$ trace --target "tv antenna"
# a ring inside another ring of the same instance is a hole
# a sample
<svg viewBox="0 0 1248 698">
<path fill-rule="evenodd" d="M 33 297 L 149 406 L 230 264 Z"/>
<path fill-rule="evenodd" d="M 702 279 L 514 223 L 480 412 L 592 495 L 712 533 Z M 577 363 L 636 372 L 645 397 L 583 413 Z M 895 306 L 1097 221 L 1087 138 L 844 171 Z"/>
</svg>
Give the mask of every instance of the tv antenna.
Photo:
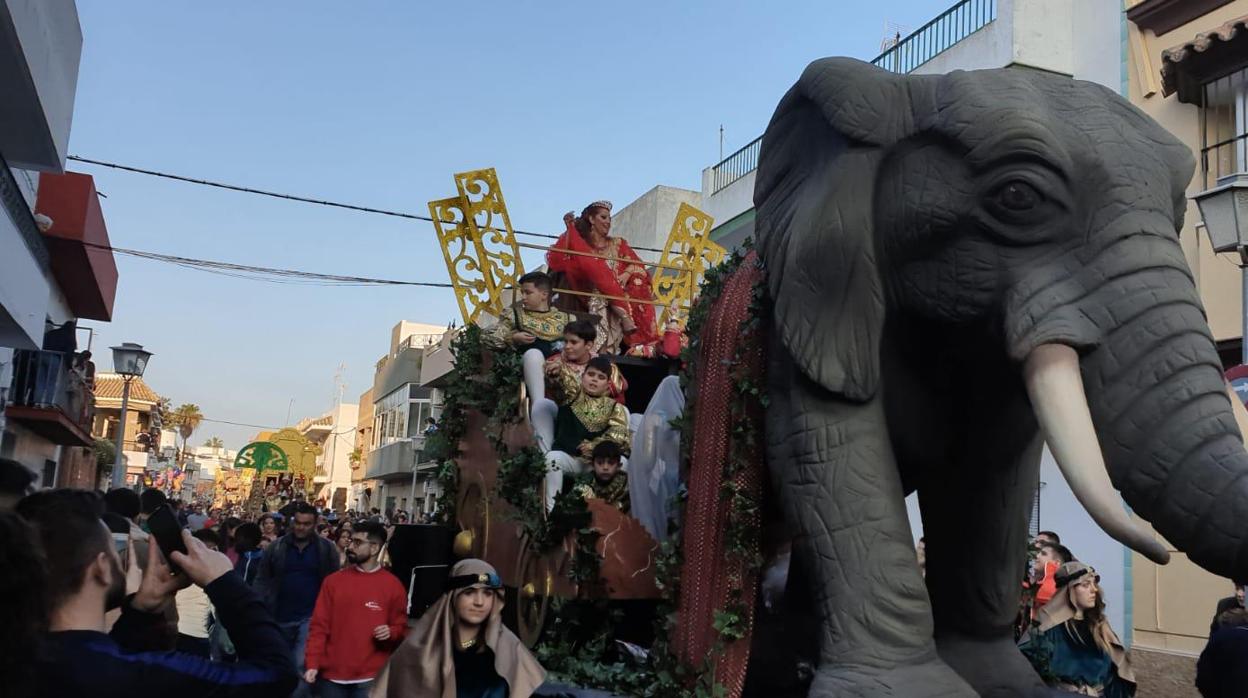
<svg viewBox="0 0 1248 698">
<path fill-rule="evenodd" d="M 880 51 L 883 52 L 887 51 L 900 43 L 903 38 L 909 35 L 912 32 L 908 26 L 898 23 L 886 20 L 884 23 L 884 35 L 880 44 Z"/>
</svg>

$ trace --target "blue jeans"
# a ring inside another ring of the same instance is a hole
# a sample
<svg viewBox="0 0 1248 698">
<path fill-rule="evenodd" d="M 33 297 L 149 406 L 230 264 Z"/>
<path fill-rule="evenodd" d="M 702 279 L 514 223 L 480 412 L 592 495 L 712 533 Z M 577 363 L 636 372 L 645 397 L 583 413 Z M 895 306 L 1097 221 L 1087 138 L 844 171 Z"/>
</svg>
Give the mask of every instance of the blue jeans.
<svg viewBox="0 0 1248 698">
<path fill-rule="evenodd" d="M 305 655 L 310 623 L 310 618 L 288 622 L 278 622 L 284 638 L 290 647 L 294 664 L 298 672 L 300 679 L 294 691 L 291 695 L 292 698 L 307 698 L 312 695 L 311 685 L 302 680 L 305 669 Z"/>
<path fill-rule="evenodd" d="M 373 680 L 352 684 L 336 684 L 329 680 L 318 679 L 316 686 L 316 695 L 320 698 L 367 698 L 374 682 Z"/>
</svg>

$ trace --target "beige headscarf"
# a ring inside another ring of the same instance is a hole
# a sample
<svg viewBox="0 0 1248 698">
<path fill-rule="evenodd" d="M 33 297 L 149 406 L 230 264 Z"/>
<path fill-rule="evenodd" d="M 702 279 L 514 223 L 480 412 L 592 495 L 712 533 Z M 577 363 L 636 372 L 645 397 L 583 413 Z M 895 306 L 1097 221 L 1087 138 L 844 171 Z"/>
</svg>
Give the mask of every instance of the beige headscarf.
<svg viewBox="0 0 1248 698">
<path fill-rule="evenodd" d="M 1062 564 L 1054 575 L 1059 585 L 1054 596 L 1038 613 L 1039 631 L 1043 633 L 1054 627 L 1075 619 L 1076 607 L 1072 595 L 1075 582 L 1085 575 L 1095 575 L 1095 569 L 1081 562 L 1073 561 Z M 1103 612 L 1104 606 L 1103 596 L 1098 585 L 1097 598 L 1098 611 L 1097 620 L 1092 623 L 1091 632 L 1098 646 L 1107 653 L 1116 667 L 1118 676 L 1127 681 L 1136 683 L 1129 656 L 1123 644 L 1113 630 Z"/>
<path fill-rule="evenodd" d="M 370 694 L 371 698 L 456 698 L 454 655 L 456 617 L 453 598 L 472 586 L 446 592 L 424 613 L 380 673 Z M 545 671 L 515 635 L 502 625 L 503 590 L 498 588 L 496 601 L 483 633 L 485 643 L 495 654 L 495 670 L 508 684 L 510 698 L 528 698 L 544 681 Z M 476 559 L 465 559 L 454 565 L 449 573 L 451 577 L 474 574 L 497 575 L 495 569 L 486 562 Z"/>
</svg>

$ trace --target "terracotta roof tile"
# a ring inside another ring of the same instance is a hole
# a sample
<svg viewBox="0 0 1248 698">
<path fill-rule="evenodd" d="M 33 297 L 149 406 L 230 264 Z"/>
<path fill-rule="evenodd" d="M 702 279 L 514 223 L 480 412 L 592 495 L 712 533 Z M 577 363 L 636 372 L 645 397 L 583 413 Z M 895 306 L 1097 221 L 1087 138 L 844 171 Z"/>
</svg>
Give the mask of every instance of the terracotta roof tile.
<svg viewBox="0 0 1248 698">
<path fill-rule="evenodd" d="M 1161 71 L 1163 95 L 1168 96 L 1181 89 L 1180 80 L 1180 65 L 1205 53 L 1235 40 L 1242 30 L 1248 27 L 1248 16 L 1243 16 L 1224 23 L 1214 29 L 1199 34 L 1191 40 L 1162 52 L 1162 64 Z"/>
<path fill-rule="evenodd" d="M 118 400 L 122 399 L 124 380 L 119 374 L 111 373 L 96 373 L 93 392 L 95 399 Z M 150 387 L 146 385 L 141 377 L 134 379 L 131 383 L 130 399 L 154 403 L 159 402 L 160 398 Z"/>
</svg>

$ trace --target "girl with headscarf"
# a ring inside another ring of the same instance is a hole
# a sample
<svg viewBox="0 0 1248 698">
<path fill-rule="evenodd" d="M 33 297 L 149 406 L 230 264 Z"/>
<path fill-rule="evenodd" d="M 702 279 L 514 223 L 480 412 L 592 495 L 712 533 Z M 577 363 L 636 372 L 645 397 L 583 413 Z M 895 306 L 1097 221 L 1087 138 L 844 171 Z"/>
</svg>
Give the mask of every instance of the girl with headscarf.
<svg viewBox="0 0 1248 698">
<path fill-rule="evenodd" d="M 1037 621 L 1020 645 L 1020 649 L 1049 686 L 1074 694 L 1107 698 L 1130 698 L 1136 691 L 1134 676 L 1125 648 L 1111 627 L 1104 613 L 1104 602 L 1098 586 L 1099 577 L 1091 567 L 1081 562 L 1074 561 L 1061 564 L 1055 576 L 1057 588 L 1055 596 L 1041 609 Z"/>
<path fill-rule="evenodd" d="M 545 672 L 516 636 L 502 624 L 503 591 L 501 581 L 494 568 L 482 560 L 465 558 L 451 568 L 446 591 L 422 616 L 379 675 L 371 694 L 372 698 L 527 698 L 544 682 Z"/>
</svg>

